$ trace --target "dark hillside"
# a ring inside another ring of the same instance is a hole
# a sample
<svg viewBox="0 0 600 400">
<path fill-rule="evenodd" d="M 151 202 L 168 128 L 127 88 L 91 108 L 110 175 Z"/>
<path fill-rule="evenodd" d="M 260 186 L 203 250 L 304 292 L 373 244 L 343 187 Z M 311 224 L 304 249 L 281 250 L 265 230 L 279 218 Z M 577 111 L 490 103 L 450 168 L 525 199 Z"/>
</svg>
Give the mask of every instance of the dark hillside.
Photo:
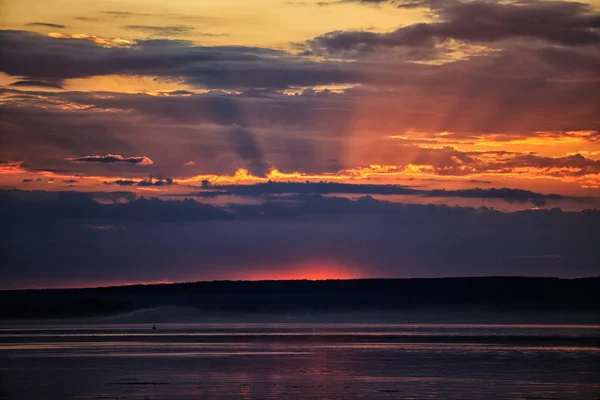
<svg viewBox="0 0 600 400">
<path fill-rule="evenodd" d="M 0 291 L 0 317 L 4 319 L 105 315 L 151 307 L 172 306 L 186 306 L 209 312 L 287 312 L 294 311 L 317 312 L 381 311 L 434 309 L 445 310 L 475 309 L 510 313 L 527 312 L 532 313 L 555 312 L 600 312 L 600 278 L 562 279 L 554 278 L 482 277 L 476 278 L 403 279 L 374 279 L 307 281 L 222 281 L 80 289 Z"/>
</svg>

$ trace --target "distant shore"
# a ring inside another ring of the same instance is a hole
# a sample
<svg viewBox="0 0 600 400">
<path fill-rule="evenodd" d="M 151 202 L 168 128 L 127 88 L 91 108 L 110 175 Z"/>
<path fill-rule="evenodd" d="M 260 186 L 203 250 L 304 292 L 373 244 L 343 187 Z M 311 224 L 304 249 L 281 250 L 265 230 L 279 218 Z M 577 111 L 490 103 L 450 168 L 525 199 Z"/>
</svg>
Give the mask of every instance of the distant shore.
<svg viewBox="0 0 600 400">
<path fill-rule="evenodd" d="M 104 288 L 0 291 L 0 321 L 32 321 L 54 319 L 85 321 L 126 322 L 136 323 L 246 321 L 269 322 L 351 322 L 355 321 L 409 323 L 600 323 L 600 278 L 586 278 L 570 279 L 510 277 L 483 277 L 477 278 L 399 279 L 374 279 L 307 281 L 224 281 L 108 287 Z"/>
</svg>

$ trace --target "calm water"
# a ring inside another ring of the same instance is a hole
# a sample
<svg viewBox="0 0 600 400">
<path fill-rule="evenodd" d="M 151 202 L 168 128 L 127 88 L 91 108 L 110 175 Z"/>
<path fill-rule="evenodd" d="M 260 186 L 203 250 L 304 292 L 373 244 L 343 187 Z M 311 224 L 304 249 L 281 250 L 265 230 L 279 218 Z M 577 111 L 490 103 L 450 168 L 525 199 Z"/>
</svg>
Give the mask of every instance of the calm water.
<svg viewBox="0 0 600 400">
<path fill-rule="evenodd" d="M 150 325 L 22 326 L 0 326 L 0 398 L 21 399 L 492 399 L 600 399 L 600 326 L 355 324 L 165 324 L 152 331 Z"/>
</svg>

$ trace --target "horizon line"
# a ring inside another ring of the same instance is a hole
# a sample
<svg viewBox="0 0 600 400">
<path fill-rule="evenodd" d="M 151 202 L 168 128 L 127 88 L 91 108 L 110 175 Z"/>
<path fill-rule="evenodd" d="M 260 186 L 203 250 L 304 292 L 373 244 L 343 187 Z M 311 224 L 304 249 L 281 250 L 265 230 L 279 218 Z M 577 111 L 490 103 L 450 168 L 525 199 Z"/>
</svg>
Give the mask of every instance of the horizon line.
<svg viewBox="0 0 600 400">
<path fill-rule="evenodd" d="M 488 276 L 461 276 L 455 277 L 451 276 L 433 277 L 423 277 L 401 278 L 397 277 L 363 278 L 341 278 L 319 279 L 259 279 L 255 280 L 247 279 L 221 279 L 178 282 L 168 282 L 128 283 L 103 286 L 60 287 L 51 288 L 30 288 L 0 289 L 0 292 L 33 291 L 50 291 L 85 290 L 106 289 L 157 286 L 167 286 L 208 283 L 250 283 L 273 282 L 311 282 L 316 283 L 321 282 L 344 281 L 400 280 L 439 280 L 444 279 L 448 280 L 455 279 L 504 279 L 508 278 L 515 279 L 546 279 L 567 280 L 590 279 L 600 279 L 600 275 L 594 276 L 567 277 L 549 276 L 499 275 L 492 275 Z"/>
</svg>

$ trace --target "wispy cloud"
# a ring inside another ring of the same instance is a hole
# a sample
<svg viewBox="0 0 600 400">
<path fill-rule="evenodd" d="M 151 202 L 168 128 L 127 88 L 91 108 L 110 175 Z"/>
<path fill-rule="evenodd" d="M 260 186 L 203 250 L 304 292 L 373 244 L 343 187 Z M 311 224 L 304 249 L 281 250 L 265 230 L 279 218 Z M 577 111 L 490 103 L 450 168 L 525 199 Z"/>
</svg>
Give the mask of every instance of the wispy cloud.
<svg viewBox="0 0 600 400">
<path fill-rule="evenodd" d="M 170 26 L 162 26 L 140 25 L 126 25 L 122 27 L 125 29 L 144 32 L 149 34 L 153 36 L 184 36 L 193 33 L 195 27 L 182 25 Z"/>
<path fill-rule="evenodd" d="M 20 80 L 10 84 L 10 86 L 19 87 L 39 87 L 44 88 L 63 89 L 64 87 L 62 81 L 51 81 L 29 80 Z"/>
<path fill-rule="evenodd" d="M 103 156 L 99 155 L 86 156 L 82 157 L 68 158 L 67 161 L 78 163 L 106 163 L 110 164 L 115 163 L 123 163 L 137 165 L 152 165 L 153 161 L 149 158 L 145 156 L 125 157 L 118 155 L 108 154 Z"/>
<path fill-rule="evenodd" d="M 27 23 L 26 26 L 35 27 L 43 27 L 52 28 L 63 29 L 68 27 L 65 25 L 52 23 L 40 22 L 30 22 L 32 23 Z"/>
</svg>

